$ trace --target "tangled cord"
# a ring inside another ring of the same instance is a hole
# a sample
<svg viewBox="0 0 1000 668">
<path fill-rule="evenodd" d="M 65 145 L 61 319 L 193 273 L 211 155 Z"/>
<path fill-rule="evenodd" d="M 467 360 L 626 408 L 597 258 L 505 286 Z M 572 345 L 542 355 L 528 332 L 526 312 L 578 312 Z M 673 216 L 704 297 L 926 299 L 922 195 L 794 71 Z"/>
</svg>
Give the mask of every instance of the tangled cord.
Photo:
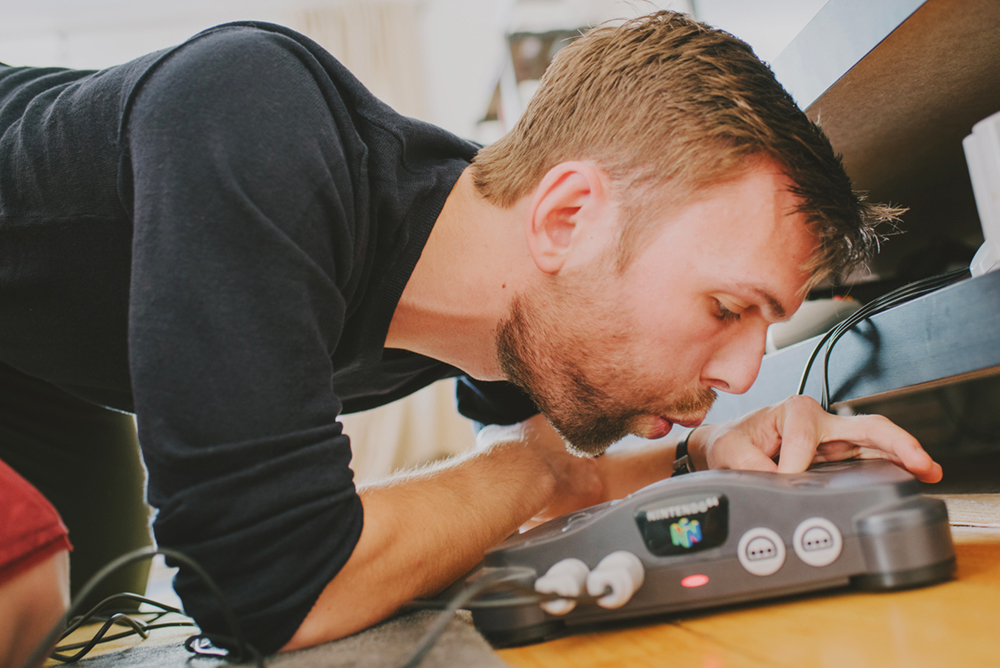
<svg viewBox="0 0 1000 668">
<path fill-rule="evenodd" d="M 57 646 L 49 657 L 65 663 L 78 661 L 99 644 L 139 634 L 145 640 L 151 630 L 172 627 L 195 627 L 194 621 L 159 622 L 162 618 L 169 614 L 184 614 L 180 609 L 131 593 L 120 593 L 104 599 L 85 614 L 70 619 L 67 627 L 60 637 L 60 642 L 79 628 L 93 621 L 104 621 L 103 625 L 89 641 Z M 158 611 L 110 610 L 106 609 L 110 604 L 124 600 L 128 600 L 158 607 Z M 110 628 L 116 625 L 129 627 L 128 631 L 106 635 Z M 141 615 L 153 615 L 153 619 L 149 620 L 136 619 Z M 74 655 L 68 655 L 64 652 L 79 650 Z"/>
<path fill-rule="evenodd" d="M 107 564 L 88 581 L 74 599 L 68 610 L 24 663 L 23 668 L 36 668 L 58 641 L 97 615 L 108 602 L 122 598 L 155 604 L 165 612 L 182 612 L 176 608 L 156 603 L 134 594 L 120 594 L 104 600 L 84 616 L 73 617 L 83 602 L 111 575 L 123 567 L 161 554 L 189 568 L 202 580 L 218 603 L 231 635 L 209 634 L 201 633 L 190 637 L 184 646 L 195 654 L 218 657 L 223 656 L 239 662 L 252 661 L 259 668 L 265 668 L 261 653 L 245 640 L 231 606 L 220 588 L 203 568 L 184 554 L 167 548 L 146 547 L 125 554 Z M 145 624 L 123 613 L 116 612 L 105 621 L 97 635 L 87 642 L 56 648 L 53 658 L 65 662 L 77 661 L 99 643 L 134 634 L 147 638 L 149 629 L 167 626 L 195 625 L 190 623 Z M 131 631 L 105 638 L 106 631 L 116 624 L 129 626 Z M 67 656 L 59 653 L 79 648 L 77 655 Z M 234 648 L 235 652 L 219 650 L 219 647 Z"/>
</svg>

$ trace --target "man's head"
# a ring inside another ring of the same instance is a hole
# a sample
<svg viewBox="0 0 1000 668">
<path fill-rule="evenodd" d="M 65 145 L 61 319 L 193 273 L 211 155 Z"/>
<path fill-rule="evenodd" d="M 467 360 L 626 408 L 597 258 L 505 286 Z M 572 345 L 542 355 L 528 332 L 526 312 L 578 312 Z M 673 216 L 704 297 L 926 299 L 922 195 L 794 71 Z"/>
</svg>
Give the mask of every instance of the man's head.
<svg viewBox="0 0 1000 668">
<path fill-rule="evenodd" d="M 547 175 L 531 203 L 533 226 L 528 232 L 529 252 L 542 273 L 514 298 L 496 332 L 496 355 L 505 376 L 527 390 L 556 429 L 578 450 L 594 455 L 629 433 L 655 438 L 665 435 L 674 423 L 693 427 L 711 408 L 717 390 L 739 394 L 748 390 L 759 370 L 768 325 L 786 319 L 799 307 L 810 272 L 802 267 L 815 255 L 816 239 L 796 207 L 789 181 L 775 163 L 761 160 L 739 178 L 703 190 L 698 198 L 660 213 L 656 221 L 658 231 L 623 270 L 617 267 L 613 238 L 600 221 L 615 214 L 616 206 L 601 190 L 601 170 L 586 163 L 566 163 Z"/>
<path fill-rule="evenodd" d="M 652 211 L 685 202 L 706 187 L 740 176 L 757 159 L 766 157 L 776 162 L 791 180 L 791 190 L 800 198 L 798 205 L 818 239 L 816 254 L 808 260 L 812 284 L 831 272 L 844 272 L 867 261 L 872 251 L 876 224 L 893 218 L 899 211 L 869 203 L 852 191 L 849 179 L 823 132 L 805 116 L 748 45 L 734 37 L 677 13 L 662 11 L 620 25 L 596 28 L 562 49 L 544 75 L 537 93 L 514 128 L 503 138 L 479 152 L 472 166 L 477 191 L 490 203 L 507 208 L 533 191 L 550 168 L 573 159 L 593 161 L 608 173 L 622 209 L 616 263 L 623 269 L 656 231 Z"/>
<path fill-rule="evenodd" d="M 527 201 L 529 251 L 544 276 L 512 299 L 509 313 L 497 329 L 497 357 L 505 376 L 528 390 L 556 428 L 576 448 L 595 455 L 628 432 L 651 437 L 663 436 L 674 423 L 696 424 L 709 409 L 717 390 L 738 393 L 748 390 L 759 369 L 767 326 L 794 313 L 809 286 L 831 272 L 846 272 L 870 257 L 877 223 L 895 217 L 895 210 L 868 203 L 851 189 L 850 181 L 823 132 L 804 115 L 746 43 L 672 12 L 660 12 L 621 25 L 593 30 L 560 51 L 520 121 L 507 136 L 479 152 L 472 166 L 476 190 L 487 202 L 505 209 Z M 612 233 L 587 223 L 595 219 L 614 219 Z"/>
</svg>

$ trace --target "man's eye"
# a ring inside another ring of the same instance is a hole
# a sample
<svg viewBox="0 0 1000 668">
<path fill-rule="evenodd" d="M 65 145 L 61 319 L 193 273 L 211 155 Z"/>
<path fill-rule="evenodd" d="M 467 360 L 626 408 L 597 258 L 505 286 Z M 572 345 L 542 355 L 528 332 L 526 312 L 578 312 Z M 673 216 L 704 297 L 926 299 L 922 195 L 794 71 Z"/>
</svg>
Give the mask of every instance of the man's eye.
<svg viewBox="0 0 1000 668">
<path fill-rule="evenodd" d="M 717 309 L 716 318 L 725 322 L 735 322 L 740 320 L 740 314 L 727 309 L 722 303 L 717 301 Z"/>
</svg>

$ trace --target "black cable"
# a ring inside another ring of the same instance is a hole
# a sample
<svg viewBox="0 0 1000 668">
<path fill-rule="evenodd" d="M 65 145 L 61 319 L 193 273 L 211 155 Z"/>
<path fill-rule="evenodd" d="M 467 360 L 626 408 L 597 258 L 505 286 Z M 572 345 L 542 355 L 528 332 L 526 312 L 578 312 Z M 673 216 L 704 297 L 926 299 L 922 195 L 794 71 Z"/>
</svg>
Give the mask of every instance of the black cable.
<svg viewBox="0 0 1000 668">
<path fill-rule="evenodd" d="M 69 648 L 58 648 L 50 654 L 51 658 L 67 663 L 77 661 L 85 655 L 103 639 L 105 634 L 110 627 L 116 624 L 130 626 L 132 631 L 117 635 L 122 636 L 137 634 L 144 639 L 148 638 L 148 631 L 145 625 L 125 614 L 118 613 L 109 617 L 95 635 L 87 642 L 83 643 L 79 651 L 70 657 L 59 653 L 60 649 L 65 650 Z"/>
<path fill-rule="evenodd" d="M 103 621 L 105 625 L 88 641 L 56 646 L 49 658 L 64 662 L 74 662 L 82 658 L 98 644 L 114 641 L 134 635 L 142 635 L 144 639 L 148 631 L 169 627 L 196 626 L 193 621 L 159 622 L 167 614 L 183 614 L 182 610 L 136 594 L 126 592 L 107 597 L 85 614 L 69 619 L 67 628 L 60 635 L 60 641 L 68 637 L 80 627 L 95 621 Z M 108 610 L 107 605 L 120 600 L 129 600 L 161 608 L 153 611 L 121 610 Z M 107 631 L 115 624 L 129 626 L 130 630 L 118 633 L 107 635 Z M 74 650 L 83 650 L 69 657 L 63 653 Z M 148 620 L 140 620 L 135 618 L 142 615 L 153 616 Z M 124 615 L 130 615 L 125 622 Z"/>
<path fill-rule="evenodd" d="M 829 360 L 833 348 L 844 335 L 858 324 L 874 315 L 916 298 L 931 293 L 965 278 L 969 275 L 968 269 L 961 269 L 908 284 L 874 299 L 843 321 L 829 330 L 815 346 L 806 364 L 797 389 L 797 394 L 804 394 L 806 384 L 812 367 L 821 350 L 826 349 L 824 357 L 821 403 L 824 410 L 829 410 L 830 404 L 829 371 Z"/>
<path fill-rule="evenodd" d="M 520 581 L 531 571 L 521 568 L 510 568 L 485 573 L 477 580 L 459 592 L 446 603 L 428 599 L 418 599 L 403 607 L 408 610 L 429 609 L 441 609 L 442 604 L 444 611 L 435 620 L 420 641 L 408 660 L 400 668 L 416 668 L 446 629 L 456 611 L 471 601 L 477 596 L 488 591 L 499 590 L 513 590 L 521 594 L 524 598 L 510 601 L 502 605 L 523 605 L 527 603 L 539 603 L 556 600 L 571 600 L 581 604 L 592 604 L 611 592 L 610 586 L 598 596 L 583 595 L 577 596 L 569 596 L 552 593 L 541 593 Z"/>
<path fill-rule="evenodd" d="M 201 578 L 216 598 L 233 635 L 202 633 L 190 636 L 183 646 L 195 655 L 229 659 L 231 652 L 223 648 L 235 646 L 240 653 L 234 659 L 241 662 L 251 657 L 258 668 L 264 668 L 263 658 L 257 650 L 244 640 L 235 616 L 224 595 L 207 573 L 185 555 L 172 550 L 147 547 L 126 554 L 110 562 L 87 582 L 61 619 L 22 667 L 33 668 L 39 665 L 50 647 L 82 626 L 97 618 L 109 603 L 124 599 L 154 605 L 161 610 L 132 613 L 138 615 L 154 615 L 148 623 L 134 618 L 121 611 L 112 611 L 98 631 L 90 640 L 58 647 L 52 650 L 51 658 L 67 663 L 79 660 L 98 644 L 138 634 L 145 639 L 152 629 L 195 625 L 192 621 L 157 623 L 168 613 L 184 614 L 180 609 L 131 593 L 120 593 L 104 599 L 85 614 L 73 616 L 80 604 L 109 576 L 119 569 L 135 562 L 161 554 L 190 568 Z M 502 586 L 536 602 L 569 599 L 583 604 L 596 602 L 600 598 L 587 595 L 573 596 L 541 593 L 518 581 L 525 577 L 525 569 L 504 569 L 486 573 L 459 592 L 444 606 L 443 611 L 430 626 L 402 668 L 414 668 L 419 665 L 446 629 L 456 611 L 483 592 Z M 411 609 L 437 606 L 437 601 L 415 601 L 407 607 Z M 107 631 L 114 625 L 128 626 L 131 630 L 107 636 Z M 80 650 L 69 657 L 61 652 Z M 523 606 L 524 600 L 515 603 Z"/>
<path fill-rule="evenodd" d="M 113 573 L 126 566 L 161 554 L 192 570 L 204 583 L 215 598 L 233 637 L 217 636 L 202 634 L 188 638 L 217 638 L 225 641 L 236 647 L 238 652 L 234 659 L 241 662 L 251 660 L 260 668 L 264 668 L 262 656 L 253 646 L 246 642 L 241 631 L 236 617 L 224 594 L 211 577 L 194 561 L 182 553 L 166 548 L 145 547 L 125 554 L 113 560 L 97 572 L 81 589 L 67 611 L 24 663 L 22 668 L 35 668 L 42 663 L 50 648 L 54 647 L 64 628 L 85 599 Z M 105 623 L 107 627 L 123 620 L 114 615 L 115 622 Z M 134 594 L 123 594 L 111 598 L 123 597 L 128 598 L 138 596 Z M 79 627 L 79 622 L 73 628 Z"/>
<path fill-rule="evenodd" d="M 872 310 L 863 317 L 867 318 L 876 313 L 883 312 L 900 304 L 933 292 L 965 278 L 969 275 L 967 269 L 964 269 L 917 281 L 892 292 L 878 300 L 877 310 Z M 860 320 L 855 320 L 849 326 L 838 326 L 838 330 L 827 346 L 824 358 L 823 393 L 823 407 L 828 411 L 830 404 L 829 373 L 829 360 L 833 346 Z"/>
<path fill-rule="evenodd" d="M 182 610 L 133 593 L 123 592 L 105 598 L 83 615 L 77 616 L 69 619 L 67 628 L 61 633 L 61 638 L 65 638 L 78 628 L 97 616 L 102 610 L 105 615 L 112 615 L 118 612 L 127 612 L 117 610 L 113 611 L 104 609 L 111 603 L 121 600 L 128 600 L 153 605 L 160 608 L 163 614 L 170 613 L 184 614 Z M 157 613 L 144 613 L 148 615 Z"/>
<path fill-rule="evenodd" d="M 104 580 L 119 569 L 136 562 L 160 554 L 191 568 L 215 596 L 233 636 L 205 633 L 190 636 L 185 642 L 185 648 L 196 655 L 227 659 L 233 655 L 230 651 L 218 648 L 236 647 L 239 653 L 234 658 L 237 662 L 251 658 L 258 668 L 264 668 L 263 658 L 257 650 L 244 639 L 235 616 L 224 595 L 208 574 L 196 562 L 173 550 L 148 547 L 125 554 L 106 565 L 85 584 L 63 616 L 24 664 L 22 668 L 36 668 L 52 646 L 85 624 L 98 618 L 108 604 L 123 599 L 154 605 L 161 610 L 132 613 L 138 615 L 154 615 L 149 623 L 130 617 L 122 611 L 112 611 L 98 631 L 90 640 L 58 647 L 52 650 L 51 658 L 67 663 L 79 660 L 98 644 L 137 634 L 145 638 L 152 629 L 195 625 L 192 621 L 156 623 L 168 613 L 184 614 L 180 609 L 131 593 L 119 593 L 103 600 L 83 615 L 74 615 L 81 604 Z M 424 635 L 402 668 L 414 668 L 419 665 L 446 629 L 456 611 L 483 592 L 501 585 L 537 602 L 568 598 L 583 603 L 593 603 L 599 598 L 585 595 L 575 597 L 540 593 L 518 581 L 526 576 L 524 569 L 505 569 L 486 573 L 452 598 Z M 114 624 L 128 626 L 130 630 L 117 634 L 105 635 Z M 415 601 L 410 607 L 430 607 L 434 601 Z M 67 656 L 61 652 L 79 650 L 75 655 Z"/>
<path fill-rule="evenodd" d="M 832 337 L 841 332 L 848 330 L 861 321 L 896 304 L 937 289 L 967 275 L 967 270 L 963 269 L 958 271 L 926 279 L 900 287 L 873 300 L 827 332 L 814 349 L 805 367 L 798 389 L 797 393 L 802 395 L 812 365 L 823 346 Z M 912 294 L 914 290 L 919 290 L 921 285 L 926 282 L 931 282 L 930 289 L 923 291 L 918 294 Z"/>
<path fill-rule="evenodd" d="M 573 601 L 581 605 L 596 604 L 602 598 L 611 592 L 610 587 L 597 596 L 583 594 L 576 596 L 553 593 L 540 593 L 532 587 L 515 580 L 501 582 L 488 588 L 491 594 L 497 591 L 512 591 L 520 595 L 521 599 L 509 601 L 503 605 L 521 605 L 533 603 L 542 603 L 559 600 L 566 600 Z M 449 605 L 448 601 L 433 599 L 414 599 L 400 608 L 400 612 L 407 612 L 425 610 L 443 610 Z"/>
<path fill-rule="evenodd" d="M 171 622 L 148 624 L 144 624 L 143 628 L 147 631 L 151 631 L 164 628 L 181 627 L 197 627 L 193 621 L 178 621 L 176 622 Z M 61 661 L 68 662 L 68 660 L 56 656 L 55 652 L 64 652 L 74 650 L 88 645 L 91 641 L 85 641 L 56 647 L 53 654 L 49 657 Z M 128 637 L 137 634 L 135 630 L 130 630 L 110 635 L 106 635 L 99 639 L 96 644 L 104 643 Z"/>
<path fill-rule="evenodd" d="M 883 311 L 893 306 L 925 293 L 913 294 L 916 284 L 909 284 L 879 297 L 863 306 L 853 314 L 827 332 L 813 351 L 807 363 L 802 376 L 797 393 L 802 395 L 812 364 L 825 343 L 834 337 L 840 338 L 844 333 L 860 322 L 875 314 Z M 826 349 L 830 351 L 830 345 Z"/>
<path fill-rule="evenodd" d="M 133 609 L 103 609 L 99 612 L 94 614 L 88 618 L 84 616 L 79 616 L 69 620 L 70 625 L 75 625 L 79 620 L 84 619 L 94 622 L 103 622 L 109 617 L 115 614 L 129 614 L 137 618 L 142 618 L 143 623 L 154 623 L 164 616 L 172 613 L 163 610 L 155 611 L 144 611 Z M 149 616 L 153 616 L 152 620 L 145 620 Z M 67 632 L 63 632 L 63 637 L 67 636 Z"/>
<path fill-rule="evenodd" d="M 476 596 L 488 589 L 502 583 L 510 582 L 524 577 L 526 572 L 522 569 L 504 570 L 484 573 L 480 578 L 457 593 L 448 603 L 441 614 L 437 616 L 408 659 L 400 668 L 414 668 L 420 664 L 426 655 L 444 632 L 451 621 L 456 611 L 462 607 Z"/>
</svg>

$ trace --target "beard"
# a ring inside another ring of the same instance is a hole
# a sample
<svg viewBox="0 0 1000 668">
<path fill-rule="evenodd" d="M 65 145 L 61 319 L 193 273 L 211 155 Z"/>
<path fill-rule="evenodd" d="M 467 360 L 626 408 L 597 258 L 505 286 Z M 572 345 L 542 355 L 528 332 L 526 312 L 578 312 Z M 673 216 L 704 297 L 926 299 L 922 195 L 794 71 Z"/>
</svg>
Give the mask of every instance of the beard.
<svg viewBox="0 0 1000 668">
<path fill-rule="evenodd" d="M 573 452 L 592 456 L 600 455 L 612 444 L 630 434 L 638 434 L 648 416 L 701 416 L 708 412 L 717 396 L 712 389 L 702 387 L 668 396 L 667 388 L 641 388 L 625 349 L 629 331 L 621 325 L 627 319 L 616 316 L 611 303 L 597 304 L 593 296 L 596 291 L 591 283 L 587 289 L 576 281 L 546 294 L 532 293 L 514 296 L 508 316 L 498 326 L 496 333 L 497 360 L 506 378 L 526 391 Z M 605 350 L 596 353 L 595 338 L 599 331 L 609 340 Z M 582 319 L 596 326 L 580 326 Z"/>
</svg>

